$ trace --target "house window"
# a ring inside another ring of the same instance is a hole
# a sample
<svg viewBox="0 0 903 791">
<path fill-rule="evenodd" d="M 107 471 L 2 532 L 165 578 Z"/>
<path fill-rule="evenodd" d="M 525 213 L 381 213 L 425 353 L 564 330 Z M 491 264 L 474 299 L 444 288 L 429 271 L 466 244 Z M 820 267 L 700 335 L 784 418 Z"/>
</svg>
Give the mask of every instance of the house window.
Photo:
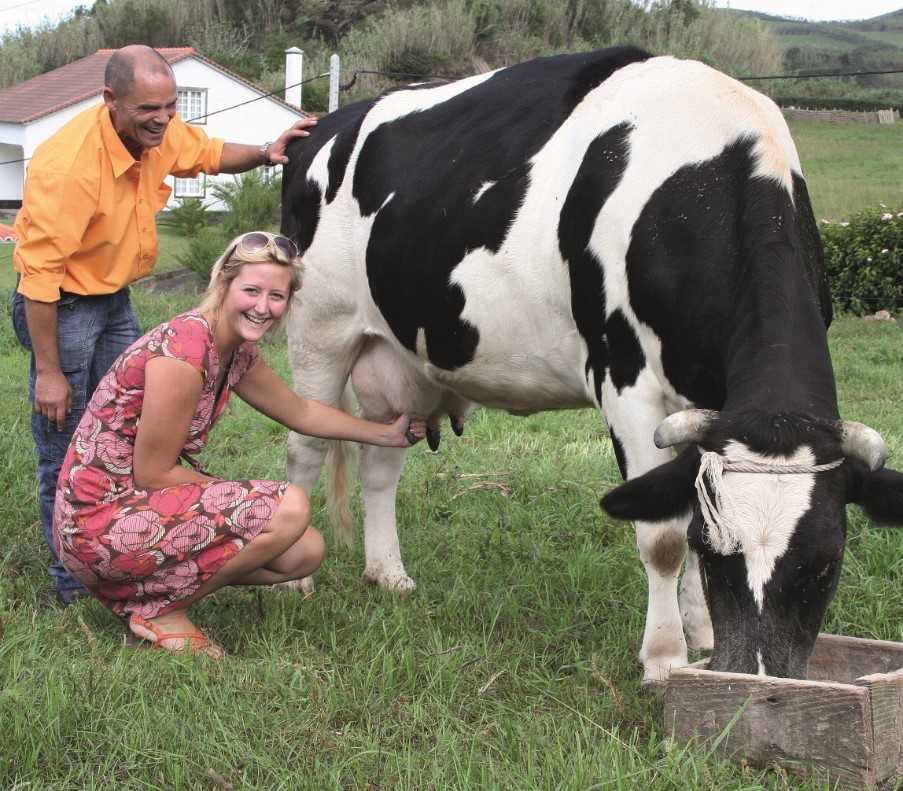
<svg viewBox="0 0 903 791">
<path fill-rule="evenodd" d="M 178 88 L 177 93 L 177 111 L 184 121 L 199 124 L 206 124 L 207 97 L 207 93 L 206 89 L 191 88 Z"/>
<path fill-rule="evenodd" d="M 206 193 L 205 174 L 200 174 L 193 178 L 174 178 L 174 190 L 173 194 L 175 198 L 204 198 Z"/>
</svg>

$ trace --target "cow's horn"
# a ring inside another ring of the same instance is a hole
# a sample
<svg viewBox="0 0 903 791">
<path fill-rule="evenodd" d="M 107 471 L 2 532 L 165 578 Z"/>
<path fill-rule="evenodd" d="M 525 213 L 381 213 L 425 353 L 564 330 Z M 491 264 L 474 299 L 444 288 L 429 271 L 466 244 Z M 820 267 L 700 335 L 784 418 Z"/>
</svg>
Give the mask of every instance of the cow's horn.
<svg viewBox="0 0 903 791">
<path fill-rule="evenodd" d="M 700 441 L 711 422 L 718 415 L 717 411 L 696 409 L 688 409 L 673 414 L 664 419 L 655 430 L 654 437 L 654 443 L 659 448 L 665 448 L 680 444 Z"/>
<path fill-rule="evenodd" d="M 851 456 L 859 459 L 866 463 L 872 471 L 880 470 L 884 465 L 886 458 L 886 445 L 880 434 L 873 429 L 861 423 L 853 421 L 842 421 L 841 425 L 842 439 L 842 451 L 845 456 Z"/>
</svg>

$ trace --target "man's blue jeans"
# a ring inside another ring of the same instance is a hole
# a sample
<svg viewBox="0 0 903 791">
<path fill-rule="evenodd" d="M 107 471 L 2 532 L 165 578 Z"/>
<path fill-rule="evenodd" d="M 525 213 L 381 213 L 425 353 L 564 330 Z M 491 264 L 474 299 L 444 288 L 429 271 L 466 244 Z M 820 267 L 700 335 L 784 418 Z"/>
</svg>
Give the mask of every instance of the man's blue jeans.
<svg viewBox="0 0 903 791">
<path fill-rule="evenodd" d="M 72 388 L 71 409 L 61 432 L 44 416 L 32 411 L 31 422 L 37 457 L 37 477 L 42 529 L 52 559 L 49 572 L 62 599 L 67 600 L 83 587 L 60 564 L 53 547 L 51 530 L 57 479 L 72 436 L 98 383 L 119 355 L 139 337 L 139 327 L 130 304 L 128 288 L 113 294 L 98 296 L 81 296 L 63 293 L 58 303 L 58 342 L 61 368 Z M 32 349 L 26 322 L 24 300 L 21 294 L 15 291 L 12 301 L 12 321 L 17 338 L 28 351 Z M 29 403 L 34 404 L 36 374 L 35 359 L 32 351 L 30 372 Z"/>
</svg>

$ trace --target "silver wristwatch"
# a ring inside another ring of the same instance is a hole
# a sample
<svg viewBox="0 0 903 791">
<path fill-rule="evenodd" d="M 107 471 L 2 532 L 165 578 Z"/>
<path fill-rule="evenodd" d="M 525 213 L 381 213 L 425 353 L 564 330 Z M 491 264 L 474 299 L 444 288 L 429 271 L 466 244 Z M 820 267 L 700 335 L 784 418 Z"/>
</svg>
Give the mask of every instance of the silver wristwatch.
<svg viewBox="0 0 903 791">
<path fill-rule="evenodd" d="M 271 143 L 272 142 L 266 142 L 259 147 L 259 151 L 264 165 L 270 165 L 269 150 Z"/>
</svg>

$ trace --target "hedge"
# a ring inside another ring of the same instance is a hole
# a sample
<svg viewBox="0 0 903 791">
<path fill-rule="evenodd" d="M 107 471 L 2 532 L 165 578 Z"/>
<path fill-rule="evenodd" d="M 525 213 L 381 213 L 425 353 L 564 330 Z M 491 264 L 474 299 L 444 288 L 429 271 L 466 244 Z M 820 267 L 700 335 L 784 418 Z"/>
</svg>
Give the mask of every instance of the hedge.
<svg viewBox="0 0 903 791">
<path fill-rule="evenodd" d="M 839 310 L 861 315 L 874 313 L 883 309 L 894 313 L 903 309 L 903 207 L 897 210 L 883 208 L 864 211 L 853 216 L 847 222 L 831 222 L 824 220 L 819 224 L 825 253 L 825 262 L 835 306 Z"/>
</svg>

